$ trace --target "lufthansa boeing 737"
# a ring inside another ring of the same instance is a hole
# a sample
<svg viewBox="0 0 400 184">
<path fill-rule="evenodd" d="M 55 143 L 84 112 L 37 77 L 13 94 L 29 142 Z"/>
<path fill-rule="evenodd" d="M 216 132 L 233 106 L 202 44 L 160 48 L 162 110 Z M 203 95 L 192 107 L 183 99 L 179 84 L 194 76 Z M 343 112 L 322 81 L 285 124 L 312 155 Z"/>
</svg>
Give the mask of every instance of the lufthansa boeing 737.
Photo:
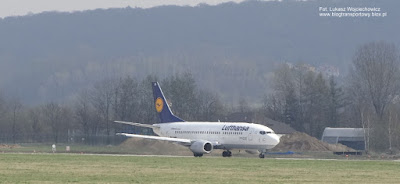
<svg viewBox="0 0 400 184">
<path fill-rule="evenodd" d="M 260 150 L 259 158 L 264 158 L 266 151 L 276 146 L 280 142 L 279 137 L 273 130 L 266 126 L 258 124 L 248 123 L 220 122 L 187 122 L 176 116 L 172 112 L 166 100 L 158 82 L 152 82 L 154 101 L 155 108 L 161 121 L 156 124 L 144 124 L 120 121 L 116 121 L 114 122 L 132 125 L 152 128 L 155 134 L 160 135 L 158 136 L 143 135 L 123 133 L 117 133 L 117 135 L 121 135 L 129 137 L 151 139 L 169 141 L 178 143 L 188 147 L 193 153 L 195 157 L 200 157 L 213 151 L 213 149 L 222 149 L 224 150 L 222 154 L 223 157 L 228 157 L 232 156 L 231 149 Z"/>
</svg>

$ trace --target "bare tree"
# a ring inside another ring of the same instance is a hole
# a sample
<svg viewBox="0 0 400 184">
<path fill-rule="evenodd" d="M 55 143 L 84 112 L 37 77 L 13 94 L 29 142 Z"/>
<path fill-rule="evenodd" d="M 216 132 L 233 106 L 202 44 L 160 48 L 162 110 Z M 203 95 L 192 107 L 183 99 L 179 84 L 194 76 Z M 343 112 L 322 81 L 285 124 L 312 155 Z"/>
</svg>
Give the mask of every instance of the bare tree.
<svg viewBox="0 0 400 184">
<path fill-rule="evenodd" d="M 220 97 L 216 94 L 214 94 L 206 90 L 200 90 L 197 92 L 198 106 L 198 111 L 197 113 L 198 115 L 196 119 L 204 121 L 217 121 L 224 116 L 224 110 L 225 109 L 221 101 L 220 102 Z"/>
<path fill-rule="evenodd" d="M 373 42 L 362 45 L 358 49 L 353 60 L 353 71 L 350 76 L 361 85 L 359 90 L 365 91 L 368 96 L 368 99 L 372 104 L 379 119 L 382 121 L 386 106 L 392 101 L 394 97 L 398 94 L 400 85 L 399 82 L 399 59 L 398 52 L 394 44 L 390 44 L 385 42 Z"/>
<path fill-rule="evenodd" d="M 30 122 L 30 127 L 32 132 L 31 135 L 31 139 L 34 141 L 40 141 L 39 136 L 42 132 L 43 126 L 42 128 L 41 119 L 41 112 L 39 108 L 40 107 L 34 107 L 36 108 L 31 108 L 28 113 L 28 118 Z"/>
<path fill-rule="evenodd" d="M 186 120 L 192 120 L 196 118 L 196 114 L 197 110 L 196 105 L 198 101 L 196 94 L 197 88 L 195 83 L 195 79 L 193 77 L 191 73 L 184 73 L 182 74 L 176 74 L 163 80 L 162 83 L 163 91 L 166 96 L 167 100 L 172 108 L 172 109 L 176 115 Z"/>
<path fill-rule="evenodd" d="M 121 78 L 116 86 L 115 85 L 114 91 L 113 102 L 113 106 L 115 117 L 116 119 L 121 120 L 128 121 L 132 121 L 136 122 L 140 120 L 138 118 L 139 108 L 138 110 L 139 102 L 139 95 L 138 82 L 129 76 L 128 76 L 124 78 Z"/>
<path fill-rule="evenodd" d="M 55 143 L 58 143 L 60 131 L 62 130 L 61 123 L 61 118 L 62 110 L 59 104 L 54 102 L 51 102 L 43 106 L 43 113 L 46 123 L 51 127 L 52 133 L 54 140 Z"/>
<path fill-rule="evenodd" d="M 0 133 L 5 134 L 7 130 L 7 128 L 5 119 L 6 111 L 6 106 L 5 101 L 1 93 L 0 94 Z"/>
<path fill-rule="evenodd" d="M 90 134 L 90 128 L 91 128 L 93 112 L 91 104 L 89 99 L 90 95 L 88 90 L 84 90 L 79 93 L 75 105 L 75 118 L 78 124 L 80 124 L 83 129 L 84 137 L 85 135 L 85 140 L 89 140 Z"/>
<path fill-rule="evenodd" d="M 16 142 L 16 137 L 18 133 L 18 124 L 17 126 L 19 116 L 21 112 L 22 106 L 22 104 L 20 102 L 17 98 L 15 98 L 10 101 L 10 108 L 12 112 L 12 137 L 14 145 Z"/>
<path fill-rule="evenodd" d="M 251 111 L 250 110 L 250 108 L 248 103 L 245 98 L 240 98 L 239 100 L 239 104 L 238 109 L 239 107 L 239 112 L 243 113 Z"/>
<path fill-rule="evenodd" d="M 364 137 L 365 151 L 368 153 L 370 149 L 371 130 L 372 126 L 372 122 L 374 118 L 371 114 L 369 109 L 367 105 L 366 107 L 365 104 L 359 104 L 359 111 L 361 123 L 363 129 Z"/>
<path fill-rule="evenodd" d="M 115 88 L 114 87 L 114 81 L 111 79 L 105 79 L 95 84 L 90 93 L 91 95 L 90 99 L 93 106 L 97 113 L 100 117 L 106 130 L 107 138 L 107 143 L 111 142 L 110 141 L 109 136 L 110 138 L 111 130 L 111 120 L 113 93 Z"/>
<path fill-rule="evenodd" d="M 398 52 L 394 44 L 390 44 L 385 42 L 373 42 L 362 45 L 358 49 L 353 60 L 353 65 L 350 70 L 349 81 L 350 95 L 361 116 L 361 123 L 365 131 L 366 150 L 369 150 L 370 139 L 371 135 L 370 132 L 373 125 L 375 128 L 373 132 L 375 134 L 383 134 L 383 132 L 378 131 L 383 127 L 390 128 L 390 123 L 385 117 L 386 108 L 398 94 L 400 88 L 399 59 Z M 368 113 L 369 106 L 371 106 L 375 115 L 377 120 L 375 124 L 371 122 L 374 118 Z M 382 139 L 386 136 L 380 135 L 375 135 L 374 138 Z M 389 145 L 391 141 L 389 137 Z"/>
<path fill-rule="evenodd" d="M 350 75 L 350 77 L 347 82 L 346 93 L 350 102 L 350 104 L 349 109 L 354 113 L 349 116 L 351 117 L 350 121 L 355 121 L 359 122 L 357 125 L 362 127 L 364 131 L 364 141 L 365 145 L 364 146 L 367 153 L 368 153 L 370 146 L 370 139 L 371 137 L 370 132 L 372 127 L 372 123 L 371 110 L 373 111 L 371 106 L 368 100 L 368 96 L 366 92 L 367 91 L 360 90 L 362 84 L 352 76 Z M 349 73 L 351 74 L 355 72 L 350 67 L 350 71 Z"/>
<path fill-rule="evenodd" d="M 157 77 L 149 75 L 144 79 L 143 79 L 139 85 L 139 112 L 138 116 L 140 120 L 140 122 L 151 124 L 156 123 L 158 119 L 157 113 L 156 113 L 154 105 L 154 101 L 151 82 L 158 81 Z"/>
<path fill-rule="evenodd" d="M 271 94 L 264 97 L 263 110 L 265 114 L 265 116 L 270 118 L 273 120 L 278 121 L 282 121 L 282 123 L 284 119 L 283 116 L 283 112 L 284 106 L 281 99 L 279 98 L 278 94 Z"/>
<path fill-rule="evenodd" d="M 389 149 L 390 153 L 393 153 L 393 147 L 394 147 L 400 142 L 396 141 L 399 136 L 398 132 L 400 127 L 399 116 L 399 104 L 393 103 L 388 107 L 388 124 L 387 131 L 388 135 Z"/>
</svg>

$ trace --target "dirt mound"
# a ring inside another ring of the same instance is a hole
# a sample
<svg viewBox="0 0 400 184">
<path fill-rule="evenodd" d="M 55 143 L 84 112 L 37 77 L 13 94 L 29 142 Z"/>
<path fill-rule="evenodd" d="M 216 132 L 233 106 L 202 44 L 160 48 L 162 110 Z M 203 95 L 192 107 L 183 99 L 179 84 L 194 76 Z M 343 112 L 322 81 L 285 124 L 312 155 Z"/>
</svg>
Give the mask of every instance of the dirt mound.
<svg viewBox="0 0 400 184">
<path fill-rule="evenodd" d="M 146 139 L 134 138 L 130 138 L 125 141 L 119 145 L 120 149 L 121 149 L 127 152 L 136 154 L 155 155 L 192 155 L 192 152 L 187 148 L 181 145 L 174 143 L 166 141 L 154 140 Z"/>
<path fill-rule="evenodd" d="M 296 132 L 292 134 L 288 134 L 281 137 L 280 142 L 273 150 L 278 151 L 331 151 L 335 152 L 350 151 L 354 151 L 354 150 L 348 147 L 341 144 L 330 144 L 323 142 L 319 140 L 314 137 L 312 137 L 305 133 Z"/>
<path fill-rule="evenodd" d="M 20 148 L 20 146 L 16 144 L 15 145 L 1 144 L 0 145 L 0 149 L 7 149 Z"/>
</svg>

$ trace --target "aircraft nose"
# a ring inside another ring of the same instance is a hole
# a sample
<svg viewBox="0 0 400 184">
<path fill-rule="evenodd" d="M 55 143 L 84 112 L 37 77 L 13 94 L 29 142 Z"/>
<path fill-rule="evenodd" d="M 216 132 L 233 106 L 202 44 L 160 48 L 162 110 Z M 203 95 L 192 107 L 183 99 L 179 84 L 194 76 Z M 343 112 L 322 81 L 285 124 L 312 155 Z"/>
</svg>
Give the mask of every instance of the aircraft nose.
<svg viewBox="0 0 400 184">
<path fill-rule="evenodd" d="M 270 135 L 275 145 L 279 144 L 280 140 L 280 138 L 277 134 L 273 134 L 271 135 Z"/>
</svg>

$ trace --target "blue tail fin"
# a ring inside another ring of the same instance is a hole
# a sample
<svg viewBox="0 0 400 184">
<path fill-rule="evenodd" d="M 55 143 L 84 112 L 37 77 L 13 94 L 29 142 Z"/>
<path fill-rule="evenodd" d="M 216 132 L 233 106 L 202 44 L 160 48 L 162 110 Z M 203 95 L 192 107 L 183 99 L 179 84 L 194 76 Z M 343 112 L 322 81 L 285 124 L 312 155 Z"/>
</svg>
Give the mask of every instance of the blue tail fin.
<svg viewBox="0 0 400 184">
<path fill-rule="evenodd" d="M 176 122 L 185 122 L 182 119 L 174 115 L 170 109 L 169 105 L 168 104 L 160 87 L 158 82 L 152 82 L 152 86 L 153 92 L 154 102 L 156 110 L 160 118 L 161 122 L 161 123 Z"/>
</svg>

